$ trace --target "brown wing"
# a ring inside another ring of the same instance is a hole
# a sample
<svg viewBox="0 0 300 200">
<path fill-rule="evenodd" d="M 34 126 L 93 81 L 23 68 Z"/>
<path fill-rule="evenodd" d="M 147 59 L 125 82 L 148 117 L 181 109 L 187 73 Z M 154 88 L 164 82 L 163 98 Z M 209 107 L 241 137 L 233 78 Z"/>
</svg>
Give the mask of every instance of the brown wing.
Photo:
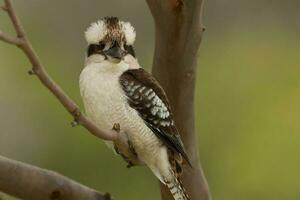
<svg viewBox="0 0 300 200">
<path fill-rule="evenodd" d="M 137 69 L 131 69 L 126 71 L 122 74 L 120 78 L 120 82 L 124 91 L 128 98 L 129 105 L 136 110 L 143 119 L 147 125 L 166 146 L 175 153 L 178 153 L 190 164 L 189 160 L 185 152 L 180 136 L 176 127 L 174 124 L 173 118 L 169 103 L 166 95 L 164 91 L 160 85 L 150 73 L 141 68 Z"/>
</svg>

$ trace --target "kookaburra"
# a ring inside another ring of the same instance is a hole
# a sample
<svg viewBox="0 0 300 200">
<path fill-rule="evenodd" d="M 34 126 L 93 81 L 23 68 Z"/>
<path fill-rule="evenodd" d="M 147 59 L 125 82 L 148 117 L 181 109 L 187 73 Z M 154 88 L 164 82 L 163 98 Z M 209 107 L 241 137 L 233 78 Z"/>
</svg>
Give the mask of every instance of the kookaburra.
<svg viewBox="0 0 300 200">
<path fill-rule="evenodd" d="M 120 124 L 119 140 L 114 142 L 108 142 L 110 146 L 128 162 L 132 165 L 141 164 L 148 166 L 157 178 L 168 187 L 175 200 L 188 200 L 189 198 L 184 189 L 180 181 L 181 167 L 183 163 L 190 164 L 179 134 L 174 122 L 170 106 L 166 95 L 163 89 L 153 76 L 142 68 L 137 61 L 133 46 L 136 34 L 134 29 L 130 23 L 121 21 L 115 17 L 107 17 L 90 25 L 84 34 L 88 44 L 85 66 L 80 75 L 80 90 L 86 112 L 89 118 L 101 128 L 106 129 L 110 129 L 116 124 Z"/>
</svg>

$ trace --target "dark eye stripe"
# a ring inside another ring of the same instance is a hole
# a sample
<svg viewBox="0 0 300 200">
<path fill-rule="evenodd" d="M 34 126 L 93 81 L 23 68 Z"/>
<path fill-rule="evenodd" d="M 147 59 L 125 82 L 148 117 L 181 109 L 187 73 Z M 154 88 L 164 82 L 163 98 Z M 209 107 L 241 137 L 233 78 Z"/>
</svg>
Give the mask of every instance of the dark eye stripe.
<svg viewBox="0 0 300 200">
<path fill-rule="evenodd" d="M 134 57 L 136 57 L 135 52 L 132 45 L 124 45 L 125 50 Z"/>
<path fill-rule="evenodd" d="M 87 55 L 88 57 L 94 54 L 98 54 L 104 49 L 105 45 L 102 43 L 98 44 L 93 44 L 89 45 L 87 51 Z"/>
<path fill-rule="evenodd" d="M 102 51 L 105 47 L 105 44 L 102 42 L 100 42 L 98 46 Z"/>
</svg>

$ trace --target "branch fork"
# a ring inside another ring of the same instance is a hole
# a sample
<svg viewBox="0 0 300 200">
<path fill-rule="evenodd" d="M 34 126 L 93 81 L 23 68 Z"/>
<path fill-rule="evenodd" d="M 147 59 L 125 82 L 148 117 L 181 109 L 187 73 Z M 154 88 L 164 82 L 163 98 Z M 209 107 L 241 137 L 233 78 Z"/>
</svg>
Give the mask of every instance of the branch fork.
<svg viewBox="0 0 300 200">
<path fill-rule="evenodd" d="M 104 140 L 110 140 L 112 141 L 117 139 L 117 133 L 112 130 L 102 130 L 85 116 L 80 110 L 73 100 L 62 90 L 58 84 L 53 81 L 46 71 L 27 37 L 23 27 L 12 5 L 11 0 L 4 0 L 5 4 L 1 6 L 1 9 L 7 13 L 12 23 L 17 34 L 17 37 L 10 36 L 0 31 L 0 40 L 9 44 L 15 45 L 21 49 L 25 54 L 28 58 L 32 65 L 32 69 L 28 71 L 28 75 L 37 75 L 42 84 L 44 84 L 57 98 L 65 108 L 74 117 L 74 121 L 70 124 L 73 126 L 76 126 L 80 124 L 88 130 L 94 135 Z"/>
<path fill-rule="evenodd" d="M 194 168 L 193 170 L 185 169 L 183 176 L 183 183 L 192 199 L 210 200 L 211 199 L 207 183 L 199 162 L 198 152 L 194 127 L 194 94 L 196 62 L 198 48 L 201 41 L 202 34 L 205 28 L 202 24 L 203 4 L 203 0 L 169 0 L 165 1 L 151 0 L 146 0 L 154 18 L 156 33 L 156 38 L 153 73 L 158 79 L 164 87 L 170 98 L 176 119 L 179 130 L 182 134 L 182 138 L 187 147 L 188 153 L 192 159 Z M 51 193 L 51 199 L 72 200 L 105 200 L 110 199 L 110 195 L 97 192 L 55 173 L 14 161 L 6 159 L 0 156 L 0 190 L 12 195 L 25 199 L 38 200 L 48 200 Z M 46 71 L 27 37 L 20 21 L 18 18 L 10 0 L 4 0 L 4 5 L 0 8 L 7 13 L 14 27 L 17 36 L 13 37 L 0 31 L 0 41 L 14 45 L 21 49 L 30 61 L 32 68 L 28 73 L 37 77 L 45 87 L 49 89 L 69 113 L 73 116 L 74 120 L 71 124 L 74 126 L 81 125 L 87 129 L 90 133 L 104 140 L 108 140 L 116 142 L 119 138 L 120 126 L 116 123 L 111 130 L 105 130 L 101 129 L 83 114 L 75 103 L 52 79 Z M 50 194 L 47 185 L 34 184 L 33 178 L 36 178 L 39 183 L 43 181 L 66 184 L 64 190 L 52 190 Z M 166 187 L 162 187 L 162 196 L 164 200 L 171 200 L 172 198 Z M 37 187 L 35 195 L 29 187 Z M 178 83 L 176 91 L 171 83 L 174 82 Z M 187 107 L 186 98 L 190 102 Z M 7 183 L 13 183 L 10 187 Z M 179 89 L 181 95 L 177 94 Z M 174 52 L 169 50 L 174 48 Z M 14 187 L 17 183 L 19 187 Z"/>
<path fill-rule="evenodd" d="M 76 200 L 80 200 L 84 199 L 89 200 L 110 200 L 111 198 L 109 193 L 101 193 L 86 187 L 56 173 L 5 158 L 0 156 L 0 191 L 4 192 L 23 199 L 40 200 L 45 199 Z M 40 60 L 27 37 L 22 25 L 12 5 L 11 0 L 4 0 L 4 4 L 0 8 L 7 13 L 13 25 L 17 36 L 11 36 L 0 31 L 0 41 L 16 46 L 22 50 L 29 60 L 33 68 L 28 71 L 28 75 L 36 75 L 43 85 L 51 91 L 65 108 L 74 118 L 74 120 L 71 124 L 72 126 L 76 126 L 80 124 L 86 128 L 90 133 L 101 139 L 113 141 L 119 137 L 116 129 L 106 130 L 101 129 L 86 117 L 75 103 L 47 73 Z"/>
</svg>

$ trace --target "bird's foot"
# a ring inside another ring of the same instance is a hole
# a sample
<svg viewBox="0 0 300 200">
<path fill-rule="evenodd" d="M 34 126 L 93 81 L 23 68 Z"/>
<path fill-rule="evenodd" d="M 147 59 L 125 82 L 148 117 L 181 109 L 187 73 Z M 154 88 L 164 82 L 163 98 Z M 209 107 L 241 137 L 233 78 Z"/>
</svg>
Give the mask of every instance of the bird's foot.
<svg viewBox="0 0 300 200">
<path fill-rule="evenodd" d="M 129 149 L 133 155 L 137 157 L 138 156 L 135 150 L 131 141 L 129 139 L 128 141 L 128 145 Z"/>
<path fill-rule="evenodd" d="M 127 163 L 126 167 L 129 168 L 133 167 L 134 166 L 136 165 L 134 164 L 133 164 L 129 157 L 128 157 L 121 153 L 116 145 L 114 145 L 115 152 L 122 157 L 125 162 Z"/>
<path fill-rule="evenodd" d="M 127 163 L 126 167 L 129 168 L 133 167 L 134 166 L 136 165 L 134 164 L 133 164 L 131 160 L 129 159 L 131 158 L 129 158 L 123 154 L 122 153 L 118 154 L 121 155 L 121 156 L 126 163 L 127 161 Z"/>
<path fill-rule="evenodd" d="M 113 127 L 111 128 L 118 133 L 120 133 L 120 124 L 118 123 L 114 123 Z"/>
</svg>

